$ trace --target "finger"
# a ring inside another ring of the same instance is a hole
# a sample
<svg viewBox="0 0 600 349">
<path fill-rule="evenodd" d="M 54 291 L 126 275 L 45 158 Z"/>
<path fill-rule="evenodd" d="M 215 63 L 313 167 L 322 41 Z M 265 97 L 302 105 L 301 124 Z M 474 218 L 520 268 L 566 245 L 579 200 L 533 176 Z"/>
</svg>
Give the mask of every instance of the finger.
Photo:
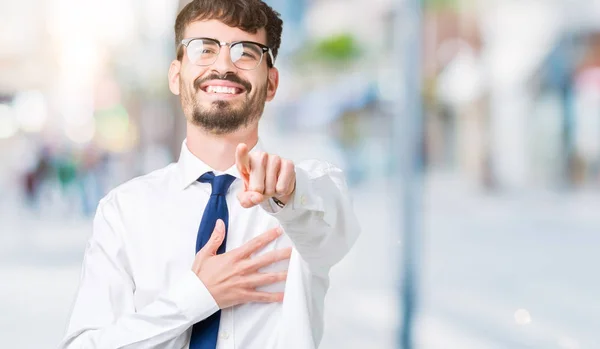
<svg viewBox="0 0 600 349">
<path fill-rule="evenodd" d="M 268 244 L 278 238 L 284 231 L 279 227 L 275 228 L 271 229 L 252 239 L 243 245 L 232 251 L 241 259 L 247 258 L 252 254 L 257 251 L 263 248 Z"/>
<path fill-rule="evenodd" d="M 244 298 L 246 302 L 252 302 L 269 303 L 282 302 L 284 298 L 284 292 L 277 292 L 273 293 L 269 292 L 251 291 L 247 291 Z"/>
<path fill-rule="evenodd" d="M 249 151 L 247 145 L 244 143 L 239 143 L 236 149 L 236 156 L 235 154 L 236 164 L 237 168 L 247 188 L 249 178 L 250 170 L 250 164 Z"/>
<path fill-rule="evenodd" d="M 289 160 L 282 160 L 280 172 L 276 186 L 276 196 L 282 196 L 291 194 L 294 190 L 296 179 L 295 167 L 293 162 Z"/>
<path fill-rule="evenodd" d="M 256 192 L 250 191 L 241 191 L 237 193 L 237 197 L 240 202 L 241 206 L 245 208 L 250 208 L 255 206 L 267 199 L 267 197 L 263 195 Z"/>
<path fill-rule="evenodd" d="M 225 226 L 223 220 L 218 219 L 209 240 L 205 245 L 199 252 L 208 255 L 216 255 L 218 249 L 221 245 L 224 239 L 225 233 Z"/>
<path fill-rule="evenodd" d="M 265 173 L 267 165 L 268 158 L 268 154 L 263 152 L 258 152 L 250 157 L 250 165 L 251 169 L 250 174 L 248 190 L 256 192 L 260 194 L 264 194 L 265 182 Z"/>
<path fill-rule="evenodd" d="M 283 272 L 269 273 L 256 273 L 248 276 L 244 282 L 245 286 L 249 288 L 255 288 L 259 287 L 273 284 L 279 282 L 285 281 L 287 277 L 287 271 L 281 271 Z"/>
<path fill-rule="evenodd" d="M 271 251 L 253 259 L 252 258 L 251 265 L 247 270 L 253 271 L 258 270 L 267 266 L 271 265 L 280 261 L 287 260 L 291 257 L 292 248 L 290 247 L 288 248 L 280 249 L 273 251 Z"/>
<path fill-rule="evenodd" d="M 281 158 L 276 155 L 270 155 L 268 159 L 265 177 L 265 185 L 264 194 L 270 197 L 275 195 L 276 191 L 276 187 L 278 179 L 280 172 Z"/>
</svg>

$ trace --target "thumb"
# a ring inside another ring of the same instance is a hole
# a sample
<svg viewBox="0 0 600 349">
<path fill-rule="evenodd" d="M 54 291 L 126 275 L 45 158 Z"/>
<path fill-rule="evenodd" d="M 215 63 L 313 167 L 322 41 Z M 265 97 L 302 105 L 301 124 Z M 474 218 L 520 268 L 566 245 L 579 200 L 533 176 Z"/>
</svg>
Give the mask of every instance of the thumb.
<svg viewBox="0 0 600 349">
<path fill-rule="evenodd" d="M 246 191 L 242 191 L 238 192 L 237 197 L 242 207 L 246 208 L 250 208 L 255 206 L 261 203 L 267 199 L 268 197 L 262 194 L 256 192 Z"/>
<path fill-rule="evenodd" d="M 225 226 L 223 220 L 218 219 L 214 229 L 209 240 L 206 244 L 201 250 L 204 254 L 212 256 L 217 254 L 217 250 L 221 245 L 224 239 L 225 233 Z"/>
</svg>

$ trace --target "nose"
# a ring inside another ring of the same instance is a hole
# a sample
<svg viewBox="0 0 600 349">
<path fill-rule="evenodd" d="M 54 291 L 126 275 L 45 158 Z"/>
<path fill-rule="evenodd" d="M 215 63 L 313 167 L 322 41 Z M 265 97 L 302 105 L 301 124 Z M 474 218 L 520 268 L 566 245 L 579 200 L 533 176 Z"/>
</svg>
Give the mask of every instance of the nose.
<svg viewBox="0 0 600 349">
<path fill-rule="evenodd" d="M 223 45 L 220 50 L 220 52 L 216 60 L 211 67 L 213 71 L 217 72 L 219 75 L 223 76 L 228 73 L 235 73 L 237 70 L 231 59 L 230 47 L 227 45 Z"/>
</svg>

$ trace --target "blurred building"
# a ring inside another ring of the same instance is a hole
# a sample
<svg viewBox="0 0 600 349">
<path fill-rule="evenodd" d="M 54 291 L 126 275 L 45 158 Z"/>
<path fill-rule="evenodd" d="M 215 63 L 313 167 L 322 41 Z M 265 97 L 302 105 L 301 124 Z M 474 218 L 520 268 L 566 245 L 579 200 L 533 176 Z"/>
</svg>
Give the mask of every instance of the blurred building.
<svg viewBox="0 0 600 349">
<path fill-rule="evenodd" d="M 597 153 L 593 93 L 596 61 L 595 16 L 600 11 L 594 2 L 553 2 L 535 1 L 515 2 L 449 1 L 424 1 L 424 84 L 425 158 L 429 171 L 451 172 L 483 188 L 514 189 L 535 185 L 555 187 L 570 183 L 588 183 L 596 181 Z M 176 14 L 188 1 L 106 1 L 85 6 L 74 0 L 41 0 L 26 2 L 1 2 L 0 96 L 0 144 L 2 153 L 19 143 L 23 148 L 48 148 L 51 154 L 69 154 L 74 157 L 90 148 L 107 155 L 111 164 L 121 169 L 115 183 L 176 159 L 186 129 L 178 99 L 167 90 L 166 71 L 174 56 L 173 23 Z M 283 78 L 277 98 L 265 111 L 279 133 L 299 132 L 320 134 L 338 149 L 341 165 L 373 160 L 369 153 L 389 154 L 391 121 L 395 112 L 402 55 L 394 50 L 403 33 L 395 33 L 396 2 L 389 0 L 366 1 L 308 1 L 272 0 L 268 3 L 281 13 L 285 23 L 282 49 L 277 64 Z M 394 159 L 387 158 L 374 165 L 374 175 L 385 173 Z"/>
</svg>

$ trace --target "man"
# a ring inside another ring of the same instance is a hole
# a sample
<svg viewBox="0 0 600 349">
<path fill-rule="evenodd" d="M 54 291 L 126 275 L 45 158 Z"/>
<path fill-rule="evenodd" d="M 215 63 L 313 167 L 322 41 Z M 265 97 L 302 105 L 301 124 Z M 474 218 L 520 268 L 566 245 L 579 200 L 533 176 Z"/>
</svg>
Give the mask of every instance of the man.
<svg viewBox="0 0 600 349">
<path fill-rule="evenodd" d="M 324 297 L 328 288 L 330 268 L 343 258 L 357 237 L 358 228 L 341 171 L 326 163 L 311 161 L 295 164 L 263 149 L 258 138 L 258 124 L 266 101 L 273 100 L 278 86 L 278 71 L 274 66 L 282 30 L 282 22 L 276 12 L 260 0 L 196 0 L 186 6 L 176 19 L 177 59 L 172 62 L 168 73 L 170 90 L 180 97 L 187 124 L 187 136 L 177 163 L 130 181 L 113 190 L 100 202 L 94 222 L 93 234 L 86 249 L 80 285 L 62 348 L 169 348 L 306 349 L 317 348 L 322 337 Z"/>
</svg>

